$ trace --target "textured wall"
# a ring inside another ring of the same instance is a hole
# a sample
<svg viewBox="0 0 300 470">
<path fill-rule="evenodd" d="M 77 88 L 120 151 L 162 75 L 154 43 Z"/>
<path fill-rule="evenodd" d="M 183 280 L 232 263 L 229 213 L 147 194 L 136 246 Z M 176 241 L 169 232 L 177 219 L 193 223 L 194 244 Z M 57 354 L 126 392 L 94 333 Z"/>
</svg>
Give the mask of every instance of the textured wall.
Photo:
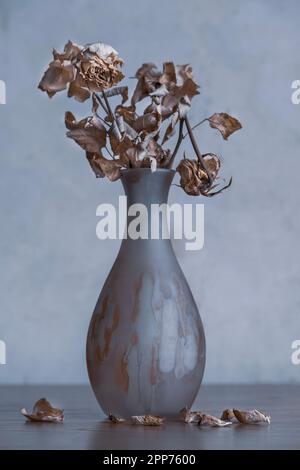
<svg viewBox="0 0 300 470">
<path fill-rule="evenodd" d="M 92 311 L 100 290 L 118 250 L 119 242 L 97 240 L 95 234 L 95 208 L 101 202 L 116 202 L 122 191 L 120 182 L 113 184 L 93 177 L 81 150 L 64 136 L 63 114 L 66 109 L 85 115 L 89 105 L 79 105 L 62 95 L 54 97 L 51 102 L 35 87 L 49 59 L 51 47 L 61 47 L 69 38 L 81 43 L 101 40 L 112 44 L 126 60 L 125 72 L 131 76 L 142 62 L 173 59 L 178 63 L 192 63 L 203 93 L 194 102 L 191 118 L 194 122 L 216 111 L 228 111 L 240 118 L 245 128 L 224 143 L 215 131 L 203 128 L 197 132 L 203 151 L 221 152 L 228 175 L 233 174 L 234 183 L 231 189 L 220 197 L 205 201 L 205 248 L 199 252 L 185 252 L 183 242 L 174 243 L 177 255 L 201 310 L 207 337 L 207 353 L 206 382 L 275 382 L 300 380 L 300 366 L 293 366 L 290 360 L 292 340 L 300 337 L 299 252 L 299 128 L 300 108 L 291 103 L 291 81 L 300 78 L 298 54 L 300 5 L 298 1 L 182 0 L 139 1 L 67 0 L 0 0 L 0 78 L 7 83 L 7 105 L 0 105 L 0 203 L 1 217 L 0 240 L 1 258 L 0 281 L 0 338 L 7 343 L 7 366 L 0 366 L 0 382 L 87 382 L 85 363 L 85 337 Z M 188 202 L 192 200 L 179 189 L 173 186 L 170 201 Z"/>
</svg>

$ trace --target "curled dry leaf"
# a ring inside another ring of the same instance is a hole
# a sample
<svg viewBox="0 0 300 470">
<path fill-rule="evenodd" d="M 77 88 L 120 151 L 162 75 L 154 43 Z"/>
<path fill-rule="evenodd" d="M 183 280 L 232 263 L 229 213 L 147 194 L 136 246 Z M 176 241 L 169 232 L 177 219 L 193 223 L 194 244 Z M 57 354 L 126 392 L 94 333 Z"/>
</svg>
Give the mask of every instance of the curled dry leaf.
<svg viewBox="0 0 300 470">
<path fill-rule="evenodd" d="M 137 424 L 147 426 L 159 426 L 163 424 L 164 420 L 164 419 L 158 416 L 146 415 L 143 415 L 139 416 L 132 416 L 131 419 L 133 424 Z"/>
<path fill-rule="evenodd" d="M 28 413 L 25 408 L 21 409 L 22 415 L 26 417 L 29 421 L 52 422 L 62 422 L 64 419 L 63 410 L 52 407 L 49 401 L 48 402 L 44 397 L 36 402 L 33 408 L 32 413 Z"/>
<path fill-rule="evenodd" d="M 196 423 L 198 424 L 201 419 L 203 415 L 203 413 L 199 411 L 191 411 L 191 410 L 187 408 L 183 408 L 180 412 L 180 418 L 186 423 Z"/>
<path fill-rule="evenodd" d="M 104 157 L 101 153 L 97 154 L 97 153 L 86 152 L 86 155 L 92 169 L 97 177 L 102 177 L 106 176 L 111 181 L 115 181 L 119 179 L 121 175 L 120 172 L 121 169 L 124 165 L 118 160 L 110 160 Z"/>
<path fill-rule="evenodd" d="M 60 62 L 59 60 L 55 60 L 50 63 L 48 68 L 44 74 L 38 86 L 39 89 L 46 92 L 50 98 L 56 94 L 56 93 L 66 89 L 67 85 L 75 78 L 75 71 L 73 66 L 70 61 L 66 61 Z"/>
<path fill-rule="evenodd" d="M 209 123 L 212 128 L 215 128 L 219 130 L 225 140 L 227 140 L 230 135 L 236 131 L 242 128 L 242 126 L 240 122 L 235 118 L 226 113 L 215 113 L 210 117 L 208 119 Z"/>
<path fill-rule="evenodd" d="M 233 409 L 225 409 L 222 413 L 222 414 L 220 419 L 224 421 L 231 421 L 231 422 L 236 420 L 236 418 L 234 414 Z"/>
<path fill-rule="evenodd" d="M 111 422 L 115 424 L 119 424 L 126 421 L 124 418 L 118 417 L 112 414 L 110 414 L 109 413 L 108 418 Z"/>
<path fill-rule="evenodd" d="M 69 130 L 66 135 L 73 140 L 85 150 L 88 152 L 97 153 L 101 153 L 101 149 L 106 146 L 106 130 L 103 125 L 100 119 L 96 115 L 90 116 L 77 122 L 74 116 L 71 112 L 66 112 L 65 117 L 65 125 Z"/>
<path fill-rule="evenodd" d="M 216 417 L 210 415 L 202 414 L 202 415 L 198 423 L 199 426 L 205 425 L 213 427 L 224 427 L 232 424 L 231 421 L 225 421 Z"/>
<path fill-rule="evenodd" d="M 250 411 L 245 411 L 234 409 L 233 408 L 233 412 L 238 421 L 243 424 L 254 424 L 265 423 L 270 424 L 271 420 L 271 417 L 255 409 Z"/>
</svg>

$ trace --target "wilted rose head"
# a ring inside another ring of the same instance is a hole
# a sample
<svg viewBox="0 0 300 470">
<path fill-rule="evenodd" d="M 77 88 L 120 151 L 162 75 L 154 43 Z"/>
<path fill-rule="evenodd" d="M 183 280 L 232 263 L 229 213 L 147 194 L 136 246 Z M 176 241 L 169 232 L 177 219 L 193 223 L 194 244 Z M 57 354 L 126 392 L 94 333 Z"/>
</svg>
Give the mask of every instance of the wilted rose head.
<svg viewBox="0 0 300 470">
<path fill-rule="evenodd" d="M 213 182 L 216 178 L 220 167 L 220 161 L 217 155 L 213 154 L 207 154 L 203 156 L 206 169 L 202 168 L 199 161 L 186 159 L 181 160 L 176 170 L 180 175 L 180 185 L 188 195 L 197 196 L 201 194 L 207 196 Z M 210 173 L 210 179 L 207 172 L 207 171 Z"/>
<path fill-rule="evenodd" d="M 88 46 L 82 51 L 79 63 L 79 68 L 80 74 L 87 84 L 89 89 L 94 92 L 101 91 L 105 89 L 110 88 L 115 85 L 124 78 L 121 68 L 123 60 L 118 57 L 118 53 L 111 46 L 101 43 L 96 43 Z"/>
<path fill-rule="evenodd" d="M 90 92 L 102 91 L 106 89 L 110 88 L 124 78 L 124 76 L 121 71 L 123 60 L 118 57 L 118 52 L 109 45 L 102 43 L 98 43 L 81 46 L 69 41 L 64 48 L 64 52 L 60 53 L 54 49 L 53 52 L 53 59 L 39 84 L 39 88 L 44 91 L 51 97 L 58 92 L 64 90 L 69 84 L 68 95 L 70 97 L 74 96 L 78 101 L 84 101 L 90 97 Z"/>
</svg>

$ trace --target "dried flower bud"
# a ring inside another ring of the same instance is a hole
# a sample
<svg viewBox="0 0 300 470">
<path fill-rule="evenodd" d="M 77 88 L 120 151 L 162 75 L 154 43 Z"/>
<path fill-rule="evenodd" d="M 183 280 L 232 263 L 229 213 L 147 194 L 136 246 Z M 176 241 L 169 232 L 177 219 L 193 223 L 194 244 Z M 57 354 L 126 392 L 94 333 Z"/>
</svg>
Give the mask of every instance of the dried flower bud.
<svg viewBox="0 0 300 470">
<path fill-rule="evenodd" d="M 49 401 L 48 402 L 44 397 L 36 402 L 33 408 L 32 413 L 28 413 L 25 408 L 21 409 L 21 412 L 27 419 L 31 421 L 54 422 L 62 422 L 64 419 L 63 410 L 52 407 Z"/>
<path fill-rule="evenodd" d="M 181 178 L 180 183 L 181 186 L 187 194 L 196 196 L 202 194 L 209 189 L 209 179 L 206 172 L 201 169 L 199 162 L 192 160 L 186 159 L 180 160 L 180 162 L 176 170 L 179 172 Z"/>
<path fill-rule="evenodd" d="M 199 426 L 205 425 L 213 427 L 223 427 L 233 424 L 229 421 L 225 421 L 213 416 L 209 415 L 203 414 L 200 419 L 198 423 Z"/>
<path fill-rule="evenodd" d="M 159 426 L 163 424 L 164 419 L 158 416 L 146 415 L 142 415 L 140 416 L 132 416 L 131 419 L 133 424 L 138 424 L 146 426 Z"/>
<path fill-rule="evenodd" d="M 236 420 L 236 418 L 234 414 L 233 409 L 225 409 L 222 414 L 220 419 L 226 421 L 231 421 L 231 422 Z"/>
<path fill-rule="evenodd" d="M 108 418 L 111 422 L 115 424 L 119 424 L 126 421 L 124 418 L 118 417 L 112 414 L 110 414 L 109 413 Z"/>
<path fill-rule="evenodd" d="M 199 411 L 191 411 L 191 410 L 187 408 L 183 408 L 180 412 L 180 418 L 186 423 L 196 423 L 198 424 L 201 419 L 203 415 L 203 413 Z"/>
<path fill-rule="evenodd" d="M 250 411 L 245 411 L 234 409 L 233 408 L 233 412 L 238 421 L 243 424 L 251 424 L 266 423 L 270 424 L 271 420 L 271 417 L 255 409 Z"/>
</svg>

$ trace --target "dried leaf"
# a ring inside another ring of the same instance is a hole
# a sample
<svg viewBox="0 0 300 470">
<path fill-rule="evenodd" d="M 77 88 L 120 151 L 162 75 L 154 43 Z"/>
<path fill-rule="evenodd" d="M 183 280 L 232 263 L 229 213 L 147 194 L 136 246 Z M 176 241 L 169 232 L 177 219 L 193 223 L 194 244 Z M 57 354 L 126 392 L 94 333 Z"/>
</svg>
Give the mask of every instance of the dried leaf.
<svg viewBox="0 0 300 470">
<path fill-rule="evenodd" d="M 164 144 L 168 139 L 174 135 L 176 124 L 178 123 L 179 119 L 179 112 L 175 112 L 172 117 L 171 121 L 167 128 L 163 137 L 162 144 Z"/>
<path fill-rule="evenodd" d="M 132 97 L 131 102 L 132 105 L 135 106 L 137 102 L 138 102 L 147 97 L 150 93 L 154 91 L 162 85 L 159 81 L 161 74 L 154 63 L 144 63 L 137 71 L 135 76 L 138 80 L 137 84 Z"/>
<path fill-rule="evenodd" d="M 75 69 L 71 62 L 69 61 L 60 62 L 59 60 L 55 60 L 50 63 L 48 68 L 44 74 L 38 86 L 39 89 L 46 92 L 50 98 L 67 87 L 67 84 L 74 80 L 75 74 Z"/>
<path fill-rule="evenodd" d="M 180 416 L 182 420 L 186 423 L 196 423 L 198 424 L 203 415 L 203 413 L 199 411 L 191 411 L 191 410 L 187 408 L 183 408 L 180 412 Z"/>
<path fill-rule="evenodd" d="M 226 113 L 215 113 L 210 117 L 208 118 L 209 124 L 210 122 L 210 127 L 218 129 L 222 135 L 225 140 L 227 140 L 230 135 L 236 131 L 242 128 L 242 126 L 240 122 L 235 118 L 231 116 Z"/>
<path fill-rule="evenodd" d="M 213 427 L 224 427 L 232 424 L 231 421 L 225 421 L 216 417 L 209 415 L 203 414 L 200 419 L 198 423 L 199 426 L 205 425 Z"/>
<path fill-rule="evenodd" d="M 271 417 L 255 409 L 250 411 L 245 411 L 234 409 L 233 408 L 233 412 L 238 421 L 243 424 L 251 424 L 266 423 L 270 424 L 271 420 Z"/>
<path fill-rule="evenodd" d="M 83 46 L 81 46 L 69 40 L 64 47 L 64 51 L 63 53 L 59 53 L 56 49 L 53 49 L 53 54 L 54 60 L 59 60 L 62 62 L 65 60 L 73 61 L 79 54 L 83 49 Z"/>
<path fill-rule="evenodd" d="M 119 424 L 126 421 L 124 418 L 118 417 L 112 414 L 108 414 L 110 415 L 108 417 L 111 422 L 115 424 Z"/>
<path fill-rule="evenodd" d="M 96 115 L 88 117 L 77 122 L 74 116 L 71 112 L 66 112 L 65 117 L 65 125 L 69 130 L 66 135 L 74 140 L 79 145 L 88 152 L 95 153 L 101 153 L 101 149 L 106 146 L 106 130 L 100 120 Z"/>
<path fill-rule="evenodd" d="M 128 100 L 128 87 L 126 86 L 121 86 L 119 87 L 115 87 L 108 90 L 105 93 L 107 97 L 113 97 L 111 96 L 121 95 L 122 97 L 122 104 Z"/>
<path fill-rule="evenodd" d="M 222 414 L 222 415 L 220 419 L 224 421 L 231 421 L 231 422 L 236 420 L 235 416 L 233 412 L 233 409 L 225 409 Z"/>
<path fill-rule="evenodd" d="M 163 424 L 164 420 L 164 419 L 158 416 L 146 415 L 143 415 L 139 416 L 132 416 L 131 419 L 133 424 L 138 424 L 146 426 L 159 426 Z"/>
<path fill-rule="evenodd" d="M 105 176 L 109 178 L 110 181 L 115 181 L 119 179 L 121 175 L 120 173 L 120 169 L 125 166 L 118 160 L 109 160 L 104 157 L 100 154 L 95 154 L 93 157 L 92 162 L 95 167 L 96 168 L 100 167 L 101 170 Z"/>
<path fill-rule="evenodd" d="M 53 408 L 51 404 L 44 397 L 36 402 L 33 408 L 32 413 L 28 413 L 25 408 L 21 409 L 21 413 L 30 421 L 53 422 L 62 422 L 64 419 L 63 410 L 55 408 Z"/>
</svg>

